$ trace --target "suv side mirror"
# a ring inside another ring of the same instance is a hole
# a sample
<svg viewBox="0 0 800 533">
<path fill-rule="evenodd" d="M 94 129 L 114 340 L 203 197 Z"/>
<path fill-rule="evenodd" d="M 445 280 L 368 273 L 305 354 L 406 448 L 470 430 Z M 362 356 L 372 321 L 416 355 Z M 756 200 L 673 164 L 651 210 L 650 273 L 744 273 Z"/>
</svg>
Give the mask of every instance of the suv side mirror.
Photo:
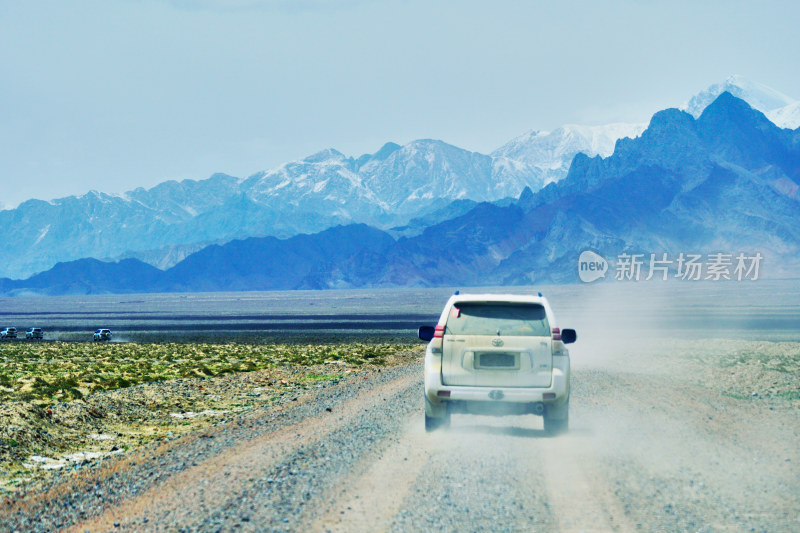
<svg viewBox="0 0 800 533">
<path fill-rule="evenodd" d="M 561 339 L 564 344 L 569 344 L 574 343 L 577 339 L 577 332 L 573 329 L 563 329 L 561 332 Z"/>
<path fill-rule="evenodd" d="M 428 341 L 432 340 L 434 336 L 435 332 L 435 328 L 432 326 L 421 326 L 418 330 L 418 336 L 421 340 Z"/>
</svg>

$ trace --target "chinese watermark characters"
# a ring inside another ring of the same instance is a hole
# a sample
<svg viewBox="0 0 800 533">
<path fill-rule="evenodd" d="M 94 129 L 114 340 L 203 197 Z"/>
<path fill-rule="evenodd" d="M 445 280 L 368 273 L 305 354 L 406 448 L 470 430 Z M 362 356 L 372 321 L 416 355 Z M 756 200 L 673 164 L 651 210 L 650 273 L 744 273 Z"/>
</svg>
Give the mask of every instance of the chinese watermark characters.
<svg viewBox="0 0 800 533">
<path fill-rule="evenodd" d="M 667 280 L 671 278 L 689 281 L 741 281 L 745 280 L 754 281 L 759 280 L 759 271 L 763 258 L 761 252 L 749 253 L 711 253 L 706 255 L 680 252 L 677 256 L 670 257 L 667 253 L 652 254 L 623 253 L 618 255 L 613 265 L 615 281 L 648 281 L 652 279 Z M 579 276 L 583 282 L 591 282 L 605 276 L 610 263 L 597 253 L 590 251 L 584 251 L 578 260 Z"/>
</svg>

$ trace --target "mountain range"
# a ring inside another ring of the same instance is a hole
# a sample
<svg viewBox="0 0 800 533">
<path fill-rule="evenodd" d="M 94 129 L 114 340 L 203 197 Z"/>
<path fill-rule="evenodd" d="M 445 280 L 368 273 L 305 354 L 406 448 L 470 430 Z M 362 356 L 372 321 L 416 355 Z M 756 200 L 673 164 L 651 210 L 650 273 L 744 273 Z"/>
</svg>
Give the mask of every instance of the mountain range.
<svg viewBox="0 0 800 533">
<path fill-rule="evenodd" d="M 242 180 L 219 173 L 205 180 L 168 181 L 148 190 L 140 188 L 122 195 L 110 195 L 94 191 L 80 197 L 72 197 L 51 201 L 29 200 L 12 210 L 0 211 L 0 226 L 5 230 L 6 246 L 16 251 L 0 267 L 1 276 L 21 277 L 52 267 L 55 263 L 86 257 L 143 259 L 160 268 L 168 267 L 205 246 L 247 236 L 287 236 L 316 232 L 333 226 L 360 222 L 385 228 L 406 225 L 414 217 L 429 216 L 456 200 L 494 200 L 517 195 L 524 187 L 540 188 L 543 184 L 540 171 L 522 162 L 467 151 L 437 140 L 418 140 L 402 146 L 388 142 L 378 152 L 354 159 L 330 149 Z"/>
<path fill-rule="evenodd" d="M 418 140 L 402 146 L 390 142 L 374 153 L 353 159 L 331 148 L 243 179 L 218 173 L 205 180 L 166 181 L 150 189 L 140 188 L 118 196 L 92 191 L 84 195 L 50 201 L 30 200 L 13 209 L 0 211 L 0 227 L 4 228 L 6 248 L 13 251 L 0 266 L 0 277 L 24 278 L 49 269 L 58 263 L 89 257 L 114 261 L 133 257 L 161 269 L 168 269 L 204 247 L 243 238 L 271 236 L 285 238 L 304 233 L 315 233 L 339 225 L 364 223 L 387 232 L 395 237 L 417 235 L 427 227 L 465 213 L 481 201 L 506 205 L 526 188 L 534 192 L 565 177 L 576 154 L 609 157 L 619 138 L 635 138 L 643 132 L 647 124 L 612 124 L 604 126 L 567 125 L 550 132 L 536 131 L 525 133 L 487 155 L 465 150 L 437 140 Z M 698 94 L 683 107 L 695 117 L 724 90 L 745 100 L 781 127 L 800 127 L 800 104 L 768 87 L 735 76 Z"/>
<path fill-rule="evenodd" d="M 253 237 L 205 247 L 163 271 L 135 259 L 106 264 L 90 258 L 66 263 L 22 281 L 0 280 L 0 288 L 5 294 L 241 290 L 407 286 L 521 284 L 577 281 L 577 255 L 588 248 L 610 259 L 622 253 L 729 253 L 762 253 L 764 260 L 761 277 L 796 276 L 800 266 L 800 129 L 779 128 L 763 114 L 729 92 L 723 92 L 696 118 L 686 110 L 670 109 L 658 112 L 638 137 L 618 139 L 609 157 L 576 154 L 565 178 L 538 188 L 526 186 L 517 198 L 493 203 L 463 200 L 440 208 L 432 219 L 417 218 L 414 233 L 406 236 L 363 224 L 345 224 L 308 235 Z M 329 165 L 339 177 L 343 168 L 382 167 L 405 148 L 394 145 L 359 162 L 331 152 L 301 164 L 317 170 Z M 408 197 L 377 190 L 388 212 L 392 206 L 409 206 L 446 181 L 428 184 L 409 173 Z M 463 154 L 474 168 L 487 169 L 487 156 Z M 266 191 L 284 183 L 278 171 Z M 342 185 L 356 187 L 362 182 L 341 177 Z M 299 193 L 313 186 L 285 184 Z"/>
</svg>

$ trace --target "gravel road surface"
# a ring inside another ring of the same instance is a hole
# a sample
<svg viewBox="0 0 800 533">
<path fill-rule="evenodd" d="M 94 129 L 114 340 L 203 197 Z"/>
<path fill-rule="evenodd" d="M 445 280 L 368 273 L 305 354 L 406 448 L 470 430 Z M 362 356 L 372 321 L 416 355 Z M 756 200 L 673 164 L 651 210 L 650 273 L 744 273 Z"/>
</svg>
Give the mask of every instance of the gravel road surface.
<svg viewBox="0 0 800 533">
<path fill-rule="evenodd" d="M 695 531 L 800 531 L 800 419 L 795 403 L 737 399 L 683 378 L 679 372 L 623 371 L 599 367 L 577 367 L 573 374 L 571 429 L 567 435 L 546 437 L 538 416 L 496 418 L 453 415 L 451 428 L 428 434 L 424 433 L 421 362 L 366 372 L 302 396 L 284 406 L 253 412 L 234 420 L 102 462 L 97 467 L 67 474 L 43 487 L 10 496 L 0 503 L 0 531 Z"/>
</svg>

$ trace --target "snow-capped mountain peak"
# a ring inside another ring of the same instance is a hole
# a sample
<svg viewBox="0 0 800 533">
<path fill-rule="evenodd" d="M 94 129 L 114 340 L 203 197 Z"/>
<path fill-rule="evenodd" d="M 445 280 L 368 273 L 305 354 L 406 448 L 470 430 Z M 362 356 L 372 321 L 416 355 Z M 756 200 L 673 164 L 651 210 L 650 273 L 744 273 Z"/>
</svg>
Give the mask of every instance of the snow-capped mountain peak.
<svg viewBox="0 0 800 533">
<path fill-rule="evenodd" d="M 616 141 L 621 138 L 629 137 L 634 138 L 639 136 L 646 129 L 647 124 L 614 123 L 610 124 L 597 126 L 588 126 L 569 124 L 562 127 L 555 131 L 562 130 L 565 138 L 575 139 L 579 139 L 583 142 L 587 142 L 590 153 L 586 155 L 598 155 L 607 157 L 613 154 Z"/>
<path fill-rule="evenodd" d="M 591 156 L 607 157 L 613 154 L 618 139 L 629 137 L 636 138 L 646 129 L 647 124 L 614 123 L 600 126 L 589 126 L 568 124 L 551 131 L 531 130 L 513 139 L 492 153 L 493 157 L 518 161 L 542 170 L 544 183 L 558 181 L 565 176 L 575 155 L 581 153 Z M 768 118 L 781 127 L 794 129 L 800 126 L 800 105 L 792 98 L 763 84 L 752 81 L 738 75 L 732 75 L 723 82 L 714 84 L 697 94 L 681 108 L 696 117 L 721 94 L 726 91 L 766 114 Z"/>
<path fill-rule="evenodd" d="M 325 161 L 332 160 L 336 161 L 346 159 L 346 156 L 337 150 L 332 148 L 328 148 L 315 153 L 306 157 L 301 161 L 311 163 L 317 163 Z"/>
<path fill-rule="evenodd" d="M 696 118 L 700 116 L 705 108 L 710 104 L 721 94 L 726 91 L 739 98 L 746 101 L 753 108 L 765 113 L 781 108 L 794 103 L 794 99 L 772 88 L 760 83 L 749 80 L 739 75 L 732 75 L 723 82 L 713 84 L 706 89 L 693 96 L 681 109 L 687 111 Z"/>
<path fill-rule="evenodd" d="M 419 139 L 400 147 L 395 145 L 389 150 L 382 149 L 378 153 L 391 151 L 385 158 L 375 156 L 358 168 L 364 177 L 367 188 L 373 191 L 395 211 L 408 211 L 436 201 L 480 198 L 484 200 L 493 200 L 509 196 L 517 196 L 525 186 L 541 186 L 534 172 L 516 167 L 495 168 L 492 157 L 462 149 L 439 140 Z"/>
<path fill-rule="evenodd" d="M 786 106 L 767 112 L 766 115 L 771 121 L 781 128 L 796 129 L 800 126 L 800 101 L 797 101 Z"/>
<path fill-rule="evenodd" d="M 600 126 L 565 125 L 551 131 L 527 131 L 488 155 L 465 150 L 439 140 L 423 139 L 403 144 L 387 143 L 374 153 L 352 158 L 330 148 L 242 179 L 218 173 L 205 180 L 166 181 L 149 189 L 138 188 L 120 195 L 96 192 L 49 201 L 29 200 L 12 209 L 0 204 L 0 226 L 4 227 L 15 256 L 0 266 L 0 276 L 23 277 L 51 267 L 56 261 L 67 261 L 88 256 L 113 257 L 138 255 L 162 267 L 205 244 L 256 235 L 288 236 L 319 231 L 338 224 L 361 222 L 384 228 L 405 224 L 416 217 L 447 210 L 452 201 L 491 201 L 518 196 L 527 186 L 532 192 L 565 177 L 576 154 L 611 156 L 620 138 L 640 136 L 646 125 L 617 123 Z M 734 76 L 699 93 L 685 107 L 698 115 L 715 96 L 727 91 L 763 111 L 779 127 L 794 129 L 800 126 L 800 103 L 766 86 Z M 670 115 L 688 116 L 673 109 Z"/>
<path fill-rule="evenodd" d="M 615 123 L 601 126 L 587 126 L 570 124 L 559 127 L 551 132 L 533 130 L 517 137 L 495 151 L 491 155 L 496 158 L 502 157 L 521 162 L 539 169 L 543 172 L 543 182 L 547 183 L 559 180 L 565 176 L 573 158 L 578 153 L 594 156 L 599 155 L 605 157 L 612 155 L 617 140 L 624 137 L 638 137 L 648 125 L 642 124 Z"/>
</svg>

